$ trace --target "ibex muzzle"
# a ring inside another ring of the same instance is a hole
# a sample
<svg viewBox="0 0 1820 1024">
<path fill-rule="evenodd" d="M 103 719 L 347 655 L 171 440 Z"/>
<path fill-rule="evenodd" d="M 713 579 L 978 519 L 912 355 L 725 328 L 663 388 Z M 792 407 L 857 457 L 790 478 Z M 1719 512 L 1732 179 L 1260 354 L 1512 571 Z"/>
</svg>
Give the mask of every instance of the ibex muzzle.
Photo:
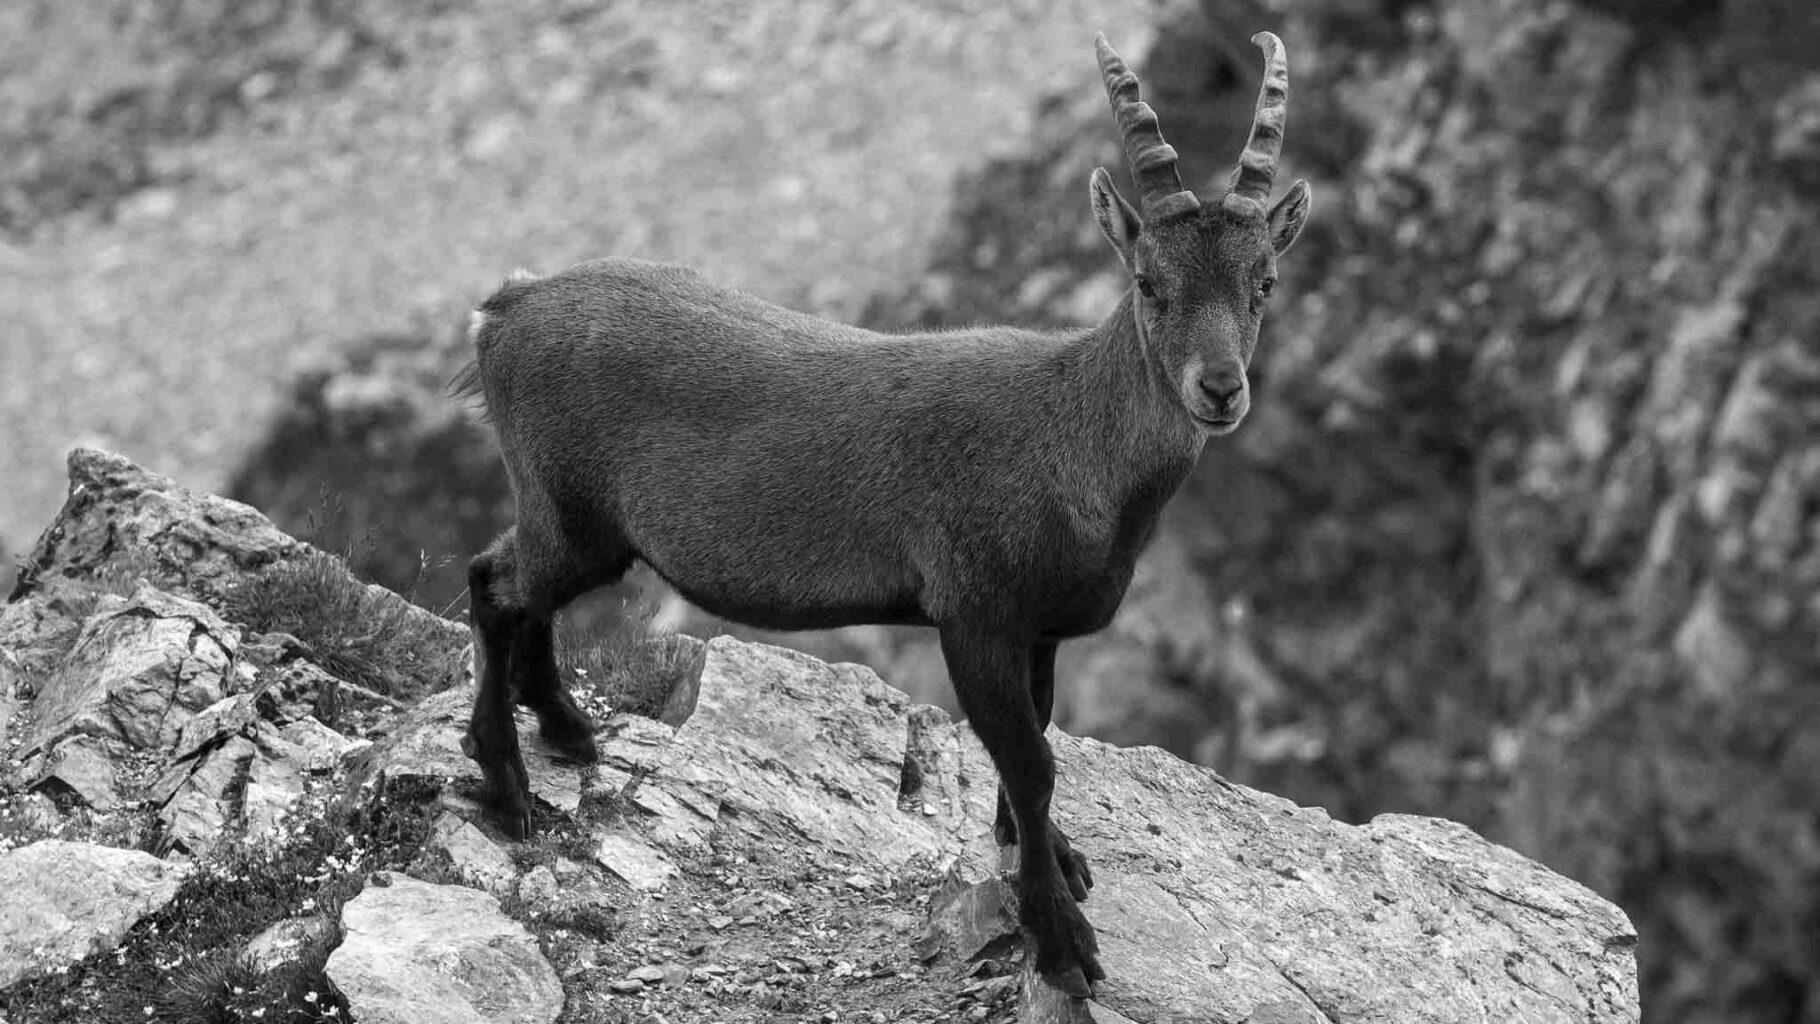
<svg viewBox="0 0 1820 1024">
<path fill-rule="evenodd" d="M 1278 262 L 1306 221 L 1310 192 L 1300 181 L 1266 213 L 1287 100 L 1286 62 L 1276 37 L 1260 33 L 1266 74 L 1254 126 L 1228 191 L 1204 203 L 1183 184 L 1135 78 L 1101 36 L 1099 62 L 1138 188 L 1141 213 L 1118 196 L 1103 168 L 1091 176 L 1092 212 L 1132 278 L 1129 292 L 1098 326 L 1056 333 L 996 327 L 930 334 L 882 335 L 790 311 L 709 283 L 685 268 L 627 260 L 592 261 L 547 278 L 516 274 L 474 313 L 475 362 L 459 390 L 484 396 L 517 501 L 517 522 L 469 567 L 479 689 L 465 747 L 483 768 L 505 830 L 520 839 L 530 831 L 528 789 L 510 705 L 515 698 L 535 710 L 545 737 L 581 761 L 596 757 L 592 725 L 556 677 L 551 616 L 581 594 L 616 581 L 641 559 L 690 601 L 725 618 L 779 630 L 896 622 L 936 627 L 958 700 L 1001 775 L 996 837 L 1019 848 L 1022 921 L 1035 941 L 1035 967 L 1054 985 L 1083 996 L 1103 974 L 1093 930 L 1077 905 L 1093 883 L 1087 863 L 1049 819 L 1055 767 L 1043 732 L 1051 717 L 1057 643 L 1102 628 L 1113 616 L 1164 504 L 1186 477 L 1208 437 L 1234 430 L 1250 406 L 1245 376 Z"/>
</svg>

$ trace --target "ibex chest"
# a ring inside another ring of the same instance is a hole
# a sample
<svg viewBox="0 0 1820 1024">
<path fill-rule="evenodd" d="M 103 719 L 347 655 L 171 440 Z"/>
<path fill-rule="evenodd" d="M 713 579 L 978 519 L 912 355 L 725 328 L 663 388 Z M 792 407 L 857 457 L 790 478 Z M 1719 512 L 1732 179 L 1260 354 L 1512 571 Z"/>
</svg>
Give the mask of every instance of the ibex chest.
<svg viewBox="0 0 1820 1024">
<path fill-rule="evenodd" d="M 1152 538 L 1161 508 L 1175 488 L 1152 488 L 1106 510 L 1065 510 L 1065 514 L 1049 521 L 1049 529 L 1041 541 L 1040 572 L 1046 583 L 1034 591 L 1040 632 L 1052 636 L 1076 636 L 1100 630 L 1111 622 L 1132 580 L 1138 558 Z"/>
</svg>

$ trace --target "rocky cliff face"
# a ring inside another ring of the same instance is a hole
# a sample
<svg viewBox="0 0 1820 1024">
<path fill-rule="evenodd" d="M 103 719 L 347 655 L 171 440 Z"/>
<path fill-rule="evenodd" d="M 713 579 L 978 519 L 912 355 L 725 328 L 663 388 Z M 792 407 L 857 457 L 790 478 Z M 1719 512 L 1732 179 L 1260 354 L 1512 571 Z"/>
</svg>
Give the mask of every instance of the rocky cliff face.
<svg viewBox="0 0 1820 1024">
<path fill-rule="evenodd" d="M 1057 711 L 1062 725 L 1114 740 L 1152 742 L 1354 821 L 1394 808 L 1455 816 L 1587 882 L 1631 910 L 1643 936 L 1643 987 L 1655 1021 L 1820 1021 L 1820 901 L 1820 793 L 1820 647 L 1820 281 L 1820 74 L 1820 9 L 1795 0 L 1322 2 L 1281 15 L 1249 3 L 1171 5 L 1141 72 L 1188 171 L 1222 184 L 1255 94 L 1255 56 L 1242 40 L 1269 24 L 1289 43 L 1294 84 L 1283 175 L 1315 182 L 1314 220 L 1289 259 L 1259 354 L 1255 415 L 1236 437 L 1210 447 L 1109 635 L 1074 649 Z M 1099 96 L 1074 90 L 1043 107 L 1044 144 L 985 166 L 965 182 L 943 251 L 919 281 L 871 304 L 868 323 L 893 327 L 1005 319 L 1056 324 L 1098 317 L 1121 289 L 1083 201 L 1088 170 L 1121 163 Z M 913 634 L 869 630 L 813 643 L 939 693 L 940 663 Z"/>
<path fill-rule="evenodd" d="M 707 644 L 657 720 L 601 707 L 599 766 L 557 760 L 521 722 L 538 810 L 532 842 L 504 843 L 475 803 L 481 776 L 458 748 L 473 692 L 462 678 L 426 675 L 464 659 L 464 631 L 313 561 L 317 556 L 242 505 L 189 493 L 116 457 L 82 449 L 71 455 L 71 497 L 0 616 L 0 745 L 11 759 L 0 781 L 0 879 L 8 891 L 0 950 L 0 1013 L 19 1021 L 276 1019 L 437 1022 L 671 1019 L 755 1021 L 790 1012 L 828 1020 L 1087 1022 L 1448 1022 L 1487 1012 L 1507 1021 L 1637 1022 L 1635 933 L 1623 913 L 1587 889 L 1452 822 L 1392 814 L 1352 827 L 1150 748 L 1127 750 L 1057 732 L 1057 820 L 1098 863 L 1090 908 L 1111 975 L 1093 1001 L 1068 1001 L 1027 972 L 1015 923 L 1016 890 L 990 837 L 997 778 L 970 731 L 933 706 L 916 706 L 866 668 L 722 637 Z M 375 659 L 407 668 L 367 689 L 306 616 L 291 635 L 265 630 L 255 612 L 278 585 L 334 614 L 355 594 Z M 580 678 L 582 700 L 598 707 L 609 694 Z"/>
</svg>

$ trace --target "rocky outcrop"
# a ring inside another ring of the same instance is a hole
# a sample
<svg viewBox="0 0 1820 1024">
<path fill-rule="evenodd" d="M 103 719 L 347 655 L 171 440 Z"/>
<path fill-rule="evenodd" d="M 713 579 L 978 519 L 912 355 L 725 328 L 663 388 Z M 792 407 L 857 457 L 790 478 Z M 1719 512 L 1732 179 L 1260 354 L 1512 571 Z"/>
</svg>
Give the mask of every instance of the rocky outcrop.
<svg viewBox="0 0 1820 1024">
<path fill-rule="evenodd" d="M 1099 882 L 1088 904 L 1109 973 L 1096 1007 L 1069 1005 L 1028 977 L 1024 1020 L 1244 1021 L 1456 1021 L 1485 1011 L 1507 1021 L 1636 1021 L 1635 934 L 1624 914 L 1586 889 L 1451 822 L 1391 814 L 1357 827 L 1233 783 L 1154 748 L 1123 749 L 1057 732 L 1057 821 L 1093 857 Z M 631 885 L 636 901 L 659 899 L 680 865 L 704 856 L 716 831 L 733 829 L 757 845 L 800 844 L 850 861 L 858 886 L 920 863 L 939 865 L 946 879 L 920 948 L 934 961 L 951 963 L 1016 947 L 1015 887 L 1003 881 L 990 835 L 997 776 L 969 730 L 933 707 L 915 706 L 860 665 L 829 665 L 796 652 L 724 638 L 709 643 L 695 713 L 678 730 L 625 715 L 603 723 L 603 764 L 595 770 L 566 765 L 537 750 L 533 722 L 521 722 L 535 792 L 550 810 L 576 812 L 564 793 L 624 794 L 634 812 L 599 835 L 598 860 Z M 460 708 L 439 697 L 415 711 L 370 756 L 370 778 L 461 787 L 479 781 L 478 770 L 453 752 Z"/>
<path fill-rule="evenodd" d="M 247 589 L 316 555 L 245 506 L 185 490 L 114 455 L 79 449 L 70 456 L 71 495 L 56 523 L 41 537 L 13 599 L 0 614 L 0 736 L 7 756 L 18 760 L 22 783 L 90 816 L 149 810 L 155 845 L 199 856 L 226 836 L 254 838 L 274 828 L 304 790 L 306 778 L 328 774 L 362 744 L 324 725 L 317 714 L 358 718 L 363 710 L 391 711 L 396 702 L 325 674 L 299 655 L 308 645 L 288 633 L 269 637 L 224 617 L 245 607 Z M 338 570 L 344 586 L 380 618 L 409 621 L 413 647 L 373 634 L 401 691 L 452 682 L 466 632 L 383 591 L 353 582 Z"/>
<path fill-rule="evenodd" d="M 183 865 L 166 862 L 143 852 L 46 839 L 0 855 L 0 941 L 0 991 L 27 977 L 62 970 L 92 954 L 111 950 L 134 923 L 171 901 L 188 869 Z"/>
</svg>

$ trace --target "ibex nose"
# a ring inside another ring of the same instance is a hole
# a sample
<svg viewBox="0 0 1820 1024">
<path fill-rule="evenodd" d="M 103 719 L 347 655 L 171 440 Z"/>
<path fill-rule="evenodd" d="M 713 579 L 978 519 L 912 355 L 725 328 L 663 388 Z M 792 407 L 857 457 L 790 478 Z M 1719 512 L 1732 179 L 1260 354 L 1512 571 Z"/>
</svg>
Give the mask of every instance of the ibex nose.
<svg viewBox="0 0 1820 1024">
<path fill-rule="evenodd" d="M 1244 387 L 1244 378 L 1242 373 L 1228 369 L 1223 369 L 1203 375 L 1199 382 L 1201 390 L 1217 407 L 1225 408 L 1237 401 Z"/>
</svg>

